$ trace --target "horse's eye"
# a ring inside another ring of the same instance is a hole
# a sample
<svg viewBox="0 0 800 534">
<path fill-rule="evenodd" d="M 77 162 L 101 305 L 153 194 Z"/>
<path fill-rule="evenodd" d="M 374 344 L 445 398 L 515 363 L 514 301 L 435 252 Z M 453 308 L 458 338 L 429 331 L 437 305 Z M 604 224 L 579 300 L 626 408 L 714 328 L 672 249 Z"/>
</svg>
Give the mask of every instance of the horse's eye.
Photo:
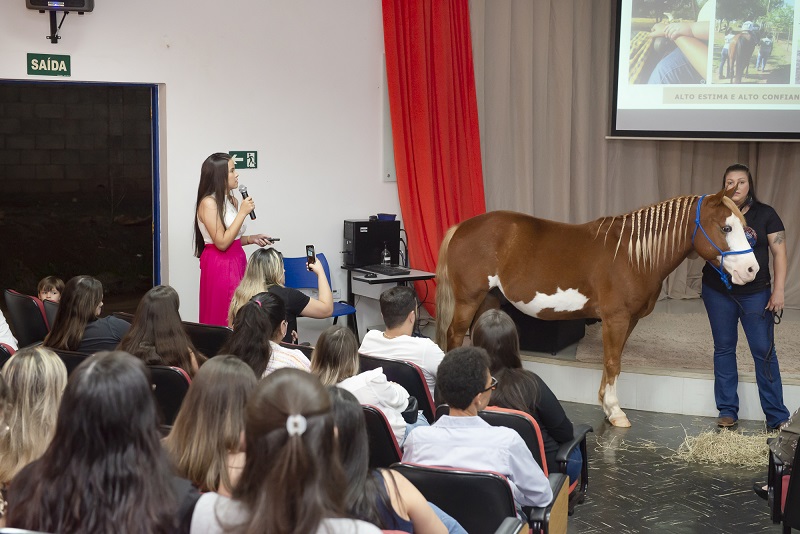
<svg viewBox="0 0 800 534">
<path fill-rule="evenodd" d="M 722 231 L 725 233 L 729 233 L 732 231 L 732 227 L 728 225 L 726 225 L 722 227 Z"/>
</svg>

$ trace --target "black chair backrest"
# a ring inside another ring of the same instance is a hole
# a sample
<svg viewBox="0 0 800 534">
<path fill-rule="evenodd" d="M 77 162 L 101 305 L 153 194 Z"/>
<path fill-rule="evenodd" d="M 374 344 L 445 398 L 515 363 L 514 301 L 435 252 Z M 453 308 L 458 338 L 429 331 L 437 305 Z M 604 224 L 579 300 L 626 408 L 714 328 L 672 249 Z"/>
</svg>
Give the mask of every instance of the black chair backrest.
<svg viewBox="0 0 800 534">
<path fill-rule="evenodd" d="M 783 532 L 786 534 L 793 529 L 800 529 L 800 447 L 797 447 L 792 466 L 792 470 L 788 485 L 783 517 Z"/>
<path fill-rule="evenodd" d="M 226 327 L 217 325 L 210 325 L 183 321 L 182 323 L 188 335 L 196 349 L 209 358 L 216 356 L 232 334 L 232 330 Z"/>
<path fill-rule="evenodd" d="M 69 375 L 86 359 L 91 355 L 87 353 L 58 349 L 50 349 L 58 355 L 64 363 L 66 367 L 68 375 Z"/>
<path fill-rule="evenodd" d="M 191 380 L 185 371 L 177 367 L 161 366 L 148 366 L 151 374 L 151 378 L 154 389 L 154 394 L 162 416 L 162 424 L 172 426 L 190 386 Z"/>
<path fill-rule="evenodd" d="M 4 364 L 8 361 L 15 351 L 12 347 L 4 343 L 0 343 L 0 370 Z"/>
<path fill-rule="evenodd" d="M 49 329 L 52 329 L 59 306 L 59 303 L 49 300 L 42 301 Z"/>
<path fill-rule="evenodd" d="M 426 380 L 420 368 L 412 363 L 399 360 L 393 360 L 359 354 L 360 366 L 360 372 L 370 370 L 381 367 L 388 380 L 395 382 L 405 388 L 409 395 L 417 399 L 419 406 L 429 423 L 434 421 L 434 406 Z"/>
<path fill-rule="evenodd" d="M 492 472 L 424 466 L 413 464 L 396 464 L 390 467 L 403 474 L 423 495 L 428 500 L 458 521 L 467 532 L 484 533 L 494 532 L 507 517 L 515 517 L 516 513 L 513 495 L 507 480 L 504 476 Z"/>
<path fill-rule="evenodd" d="M 371 469 L 388 467 L 395 463 L 400 462 L 402 457 L 399 446 L 393 431 L 384 414 L 376 407 L 369 405 L 362 405 L 362 407 L 366 422 L 367 432 L 369 440 L 369 465 Z"/>
<path fill-rule="evenodd" d="M 35 297 L 21 294 L 13 290 L 6 289 L 5 294 L 5 300 L 8 310 L 8 319 L 20 347 L 25 347 L 43 341 L 49 331 L 45 316 L 44 308 L 40 300 Z"/>
</svg>

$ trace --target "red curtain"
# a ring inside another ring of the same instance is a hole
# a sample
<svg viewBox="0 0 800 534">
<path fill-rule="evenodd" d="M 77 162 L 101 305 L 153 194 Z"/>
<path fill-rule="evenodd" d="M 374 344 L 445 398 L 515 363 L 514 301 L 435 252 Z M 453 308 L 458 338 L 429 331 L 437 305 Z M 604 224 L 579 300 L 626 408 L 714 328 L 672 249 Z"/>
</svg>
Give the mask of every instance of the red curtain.
<svg viewBox="0 0 800 534">
<path fill-rule="evenodd" d="M 448 227 L 486 211 L 482 175 L 479 127 L 470 29 L 468 0 L 382 0 L 387 76 L 398 190 L 402 215 L 408 239 L 410 265 L 417 269 L 435 272 L 440 243 Z M 433 314 L 435 282 L 417 282 L 417 290 L 429 312 Z"/>
</svg>

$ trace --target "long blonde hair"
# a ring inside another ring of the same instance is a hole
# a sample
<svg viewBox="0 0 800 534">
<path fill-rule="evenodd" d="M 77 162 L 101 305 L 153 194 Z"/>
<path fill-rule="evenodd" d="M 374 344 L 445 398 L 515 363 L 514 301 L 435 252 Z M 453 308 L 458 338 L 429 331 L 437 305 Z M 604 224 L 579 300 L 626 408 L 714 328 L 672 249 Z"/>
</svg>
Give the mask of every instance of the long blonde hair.
<svg viewBox="0 0 800 534">
<path fill-rule="evenodd" d="M 352 376 L 358 374 L 360 365 L 358 357 L 358 341 L 351 330 L 341 325 L 332 325 L 321 334 L 314 349 L 311 360 L 311 372 L 317 375 L 324 386 L 332 386 Z"/>
<path fill-rule="evenodd" d="M 250 257 L 242 280 L 236 290 L 230 304 L 228 316 L 228 324 L 231 328 L 237 312 L 255 295 L 267 291 L 270 286 L 277 285 L 282 286 L 284 279 L 284 266 L 282 253 L 273 248 L 259 248 Z"/>
<path fill-rule="evenodd" d="M 15 353 L 3 367 L 2 372 L 9 389 L 9 397 L 4 418 L 10 429 L 0 438 L 0 482 L 9 482 L 24 467 L 41 456 L 50 444 L 54 433 L 61 398 L 67 383 L 67 372 L 64 363 L 54 352 L 43 347 L 23 348 Z"/>
<path fill-rule="evenodd" d="M 240 452 L 240 436 L 244 430 L 246 401 L 251 391 L 255 389 L 257 379 L 250 367 L 236 356 L 222 355 L 210 359 L 196 374 L 170 433 L 164 443 L 179 475 L 188 479 L 205 491 L 233 490 L 227 467 L 228 454 Z"/>
</svg>

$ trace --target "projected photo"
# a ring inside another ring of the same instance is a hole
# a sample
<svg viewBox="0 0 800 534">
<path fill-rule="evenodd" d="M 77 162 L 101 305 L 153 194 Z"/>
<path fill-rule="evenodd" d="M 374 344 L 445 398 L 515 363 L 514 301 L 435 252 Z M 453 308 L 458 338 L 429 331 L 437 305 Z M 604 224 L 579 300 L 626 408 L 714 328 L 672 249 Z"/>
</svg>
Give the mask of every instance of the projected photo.
<svg viewBox="0 0 800 534">
<path fill-rule="evenodd" d="M 631 4 L 629 84 L 705 84 L 707 79 L 709 56 L 708 51 L 714 11 L 714 0 L 633 0 Z"/>
<path fill-rule="evenodd" d="M 717 0 L 714 27 L 714 53 L 712 83 L 761 84 L 790 84 L 792 56 L 793 58 L 793 32 L 795 16 L 795 0 L 777 0 L 765 3 L 753 1 L 729 0 Z"/>
</svg>

